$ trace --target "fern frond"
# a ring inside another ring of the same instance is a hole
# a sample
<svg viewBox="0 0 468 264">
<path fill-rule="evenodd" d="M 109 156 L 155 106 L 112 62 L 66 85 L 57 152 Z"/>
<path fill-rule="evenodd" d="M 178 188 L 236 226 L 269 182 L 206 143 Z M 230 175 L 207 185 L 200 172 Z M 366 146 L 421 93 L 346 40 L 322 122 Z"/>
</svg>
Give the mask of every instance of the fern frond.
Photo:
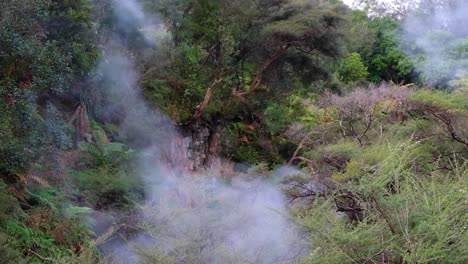
<svg viewBox="0 0 468 264">
<path fill-rule="evenodd" d="M 33 174 L 28 174 L 23 177 L 26 179 L 26 183 L 30 182 L 34 182 L 42 186 L 50 188 L 51 186 L 46 180 L 38 176 L 32 175 Z"/>
</svg>

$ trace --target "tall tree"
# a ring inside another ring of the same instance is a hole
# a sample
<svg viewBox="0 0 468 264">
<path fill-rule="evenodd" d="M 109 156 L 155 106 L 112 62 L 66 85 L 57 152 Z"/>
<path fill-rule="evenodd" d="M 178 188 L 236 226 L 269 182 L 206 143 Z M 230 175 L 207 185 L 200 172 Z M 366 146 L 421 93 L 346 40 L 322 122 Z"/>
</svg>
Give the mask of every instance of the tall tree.
<svg viewBox="0 0 468 264">
<path fill-rule="evenodd" d="M 166 1 L 159 7 L 160 13 L 166 15 L 165 19 L 173 37 L 177 56 L 178 70 L 176 86 L 186 97 L 183 108 L 188 108 L 188 112 L 195 111 L 194 120 L 200 118 L 204 112 L 217 113 L 223 110 L 216 107 L 210 108 L 211 97 L 216 97 L 221 105 L 241 105 L 251 97 L 261 92 L 271 96 L 292 92 L 283 89 L 298 78 L 306 87 L 314 80 L 328 78 L 333 59 L 341 54 L 342 47 L 340 26 L 345 22 L 343 15 L 347 10 L 344 5 L 321 0 L 307 1 L 295 1 L 289 0 L 267 1 L 240 0 L 230 1 L 193 0 L 182 5 L 179 1 Z"/>
</svg>

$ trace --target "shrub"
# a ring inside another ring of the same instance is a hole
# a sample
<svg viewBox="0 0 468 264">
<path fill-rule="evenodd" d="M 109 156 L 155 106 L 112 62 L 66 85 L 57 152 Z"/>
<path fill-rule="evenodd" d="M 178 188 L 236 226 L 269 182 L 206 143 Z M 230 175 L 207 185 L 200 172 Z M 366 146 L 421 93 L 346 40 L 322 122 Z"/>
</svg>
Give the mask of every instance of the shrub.
<svg viewBox="0 0 468 264">
<path fill-rule="evenodd" d="M 114 206 L 125 206 L 134 201 L 141 200 L 143 193 L 143 186 L 142 181 L 138 174 L 137 168 L 136 155 L 134 151 L 128 149 L 124 144 L 118 143 L 109 143 L 101 142 L 101 144 L 95 143 L 83 143 L 82 148 L 88 155 L 88 159 L 71 173 L 80 190 L 85 193 L 88 201 L 96 208 L 106 208 Z"/>
<path fill-rule="evenodd" d="M 465 263 L 468 259 L 464 246 L 468 240 L 466 221 L 468 214 L 466 208 L 466 194 L 468 190 L 466 164 L 457 166 L 451 173 L 441 173 L 437 171 L 419 171 L 415 162 L 424 152 L 421 146 L 405 143 L 392 147 L 388 146 L 389 156 L 380 162 L 377 170 L 368 173 L 359 180 L 351 182 L 347 187 L 359 191 L 354 194 L 359 196 L 359 206 L 363 213 L 363 218 L 356 222 L 350 222 L 346 216 L 336 212 L 336 194 L 328 198 L 316 199 L 313 205 L 300 219 L 312 238 L 312 252 L 302 263 L 358 263 L 373 262 L 396 263 Z"/>
<path fill-rule="evenodd" d="M 364 79 L 369 75 L 367 68 L 363 63 L 362 59 L 360 54 L 355 52 L 350 54 L 347 58 L 344 59 L 339 68 L 338 71 L 340 78 L 343 82 L 348 83 L 355 82 L 359 80 Z"/>
</svg>

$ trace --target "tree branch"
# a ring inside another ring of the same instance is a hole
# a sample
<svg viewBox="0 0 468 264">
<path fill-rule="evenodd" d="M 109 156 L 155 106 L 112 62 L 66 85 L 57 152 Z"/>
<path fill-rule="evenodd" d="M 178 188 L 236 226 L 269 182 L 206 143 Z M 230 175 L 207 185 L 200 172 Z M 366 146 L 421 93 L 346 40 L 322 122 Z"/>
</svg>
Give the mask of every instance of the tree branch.
<svg viewBox="0 0 468 264">
<path fill-rule="evenodd" d="M 274 62 L 278 59 L 289 49 L 290 45 L 288 44 L 289 45 L 282 46 L 278 49 L 263 63 L 261 67 L 258 71 L 255 78 L 250 85 L 250 89 L 247 91 L 240 92 L 236 90 L 233 91 L 233 95 L 241 97 L 250 94 L 254 92 L 258 89 L 262 82 L 264 73 L 271 65 Z"/>
<path fill-rule="evenodd" d="M 197 109 L 194 115 L 189 123 L 193 123 L 193 122 L 198 120 L 201 116 L 205 110 L 209 103 L 215 89 L 223 80 L 223 78 L 217 78 L 212 84 L 206 91 L 203 102 L 197 106 Z"/>
</svg>

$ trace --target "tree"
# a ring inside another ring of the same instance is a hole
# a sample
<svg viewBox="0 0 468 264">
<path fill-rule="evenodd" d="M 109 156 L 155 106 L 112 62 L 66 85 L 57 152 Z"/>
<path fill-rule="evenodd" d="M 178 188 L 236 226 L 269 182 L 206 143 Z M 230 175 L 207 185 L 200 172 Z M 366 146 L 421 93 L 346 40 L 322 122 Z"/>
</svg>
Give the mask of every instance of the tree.
<svg viewBox="0 0 468 264">
<path fill-rule="evenodd" d="M 406 52 L 410 48 L 402 46 L 404 33 L 401 20 L 387 16 L 373 16 L 369 17 L 367 12 L 357 10 L 353 10 L 348 18 L 351 22 L 348 26 L 349 28 L 345 34 L 347 51 L 352 53 L 354 52 L 359 53 L 365 66 L 366 66 L 369 73 L 368 78 L 372 82 L 391 81 L 398 83 L 408 83 L 413 81 L 416 77 L 413 62 Z"/>
<path fill-rule="evenodd" d="M 197 0 L 182 6 L 176 1 L 170 2 L 160 8 L 162 14 L 173 15 L 165 18 L 174 38 L 175 49 L 179 56 L 175 61 L 179 70 L 175 77 L 178 81 L 173 85 L 183 83 L 185 87 L 175 86 L 186 97 L 181 103 L 188 112 L 195 111 L 191 119 L 196 120 L 207 112 L 214 114 L 220 111 L 219 107 L 210 107 L 211 98 L 237 108 L 256 93 L 269 91 L 270 95 L 289 94 L 275 82 L 286 83 L 299 79 L 307 85 L 312 80 L 326 77 L 330 72 L 326 64 L 339 55 L 341 50 L 341 33 L 339 27 L 344 21 L 341 16 L 346 10 L 343 6 L 336 4 L 327 4 L 322 1 L 303 2 L 282 0 L 273 2 L 244 0 L 215 2 L 204 0 Z M 176 15 L 184 12 L 184 16 Z M 175 13 L 174 8 L 180 10 Z"/>
<path fill-rule="evenodd" d="M 54 106 L 44 99 L 40 105 L 38 98 L 45 98 L 56 95 L 65 90 L 67 81 L 70 75 L 70 61 L 68 56 L 60 51 L 60 44 L 47 38 L 47 31 L 44 27 L 48 20 L 48 11 L 51 3 L 47 1 L 34 1 L 30 3 L 20 0 L 1 4 L 5 7 L 0 10 L 0 111 L 0 134 L 3 139 L 0 145 L 0 172 L 19 173 L 27 169 L 30 164 L 42 157 L 50 156 L 55 150 L 69 148 L 70 142 L 67 138 L 66 125 Z M 47 134 L 47 131 L 52 132 L 58 134 Z"/>
<path fill-rule="evenodd" d="M 50 14 L 46 27 L 48 31 L 48 39 L 62 42 L 61 49 L 63 53 L 70 54 L 71 58 L 71 68 L 76 75 L 83 76 L 92 70 L 99 57 L 98 49 L 95 43 L 97 38 L 96 33 L 97 28 L 93 25 L 94 11 L 92 3 L 88 0 L 52 0 Z"/>
<path fill-rule="evenodd" d="M 355 0 L 355 5 L 363 7 L 370 16 L 378 17 L 382 17 L 389 16 L 395 18 L 402 18 L 406 16 L 413 10 L 417 7 L 421 5 L 422 0 L 394 0 L 390 1 L 370 0 Z"/>
<path fill-rule="evenodd" d="M 357 81 L 363 79 L 365 79 L 368 75 L 367 67 L 363 64 L 361 57 L 359 53 L 351 53 L 341 64 L 338 70 L 338 73 L 340 77 L 340 79 L 346 83 L 349 83 Z"/>
<path fill-rule="evenodd" d="M 369 70 L 369 79 L 376 82 L 384 80 L 387 81 L 391 81 L 399 83 L 402 82 L 406 83 L 411 82 L 414 77 L 414 67 L 412 62 L 402 49 L 400 45 L 400 40 L 398 37 L 401 33 L 398 20 L 386 17 L 381 18 L 372 18 L 369 23 L 371 28 L 375 29 L 376 35 L 376 40 L 371 52 L 364 60 Z"/>
</svg>

